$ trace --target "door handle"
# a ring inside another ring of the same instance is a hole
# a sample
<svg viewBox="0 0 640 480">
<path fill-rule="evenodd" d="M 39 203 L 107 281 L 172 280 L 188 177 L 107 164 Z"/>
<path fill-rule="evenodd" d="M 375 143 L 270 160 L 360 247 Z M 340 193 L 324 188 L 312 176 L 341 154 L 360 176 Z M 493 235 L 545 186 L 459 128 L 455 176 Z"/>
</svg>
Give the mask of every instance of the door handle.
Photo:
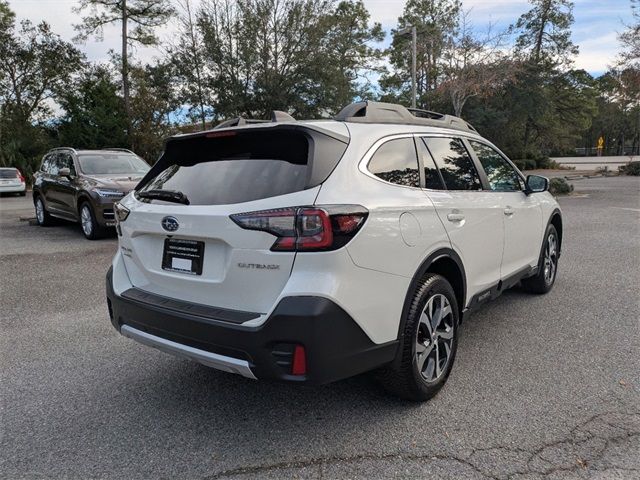
<svg viewBox="0 0 640 480">
<path fill-rule="evenodd" d="M 510 216 L 514 215 L 515 211 L 510 207 L 509 206 L 504 209 L 504 213 L 506 216 Z"/>
<path fill-rule="evenodd" d="M 466 217 L 462 214 L 458 213 L 451 213 L 447 215 L 447 219 L 452 222 L 460 222 L 464 220 L 465 218 Z"/>
</svg>

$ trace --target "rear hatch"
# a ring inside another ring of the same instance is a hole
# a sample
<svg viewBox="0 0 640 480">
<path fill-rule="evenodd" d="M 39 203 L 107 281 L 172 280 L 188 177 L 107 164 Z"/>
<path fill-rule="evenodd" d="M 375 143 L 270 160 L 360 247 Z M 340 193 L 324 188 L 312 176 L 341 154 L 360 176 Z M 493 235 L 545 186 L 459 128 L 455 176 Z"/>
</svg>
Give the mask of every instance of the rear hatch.
<svg viewBox="0 0 640 480">
<path fill-rule="evenodd" d="M 277 125 L 216 131 L 171 139 L 167 144 L 163 156 L 136 188 L 134 195 L 123 202 L 131 211 L 126 220 L 120 223 L 122 251 L 126 268 L 133 285 L 142 290 L 172 298 L 210 306 L 266 314 L 274 304 L 289 278 L 296 252 L 271 251 L 276 238 L 268 232 L 242 228 L 229 217 L 236 214 L 298 206 L 313 205 L 322 183 L 336 166 L 347 146 L 347 137 L 332 131 L 288 125 Z"/>
<path fill-rule="evenodd" d="M 14 168 L 0 168 L 0 186 L 14 186 L 19 185 L 22 183 L 19 172 Z"/>
</svg>

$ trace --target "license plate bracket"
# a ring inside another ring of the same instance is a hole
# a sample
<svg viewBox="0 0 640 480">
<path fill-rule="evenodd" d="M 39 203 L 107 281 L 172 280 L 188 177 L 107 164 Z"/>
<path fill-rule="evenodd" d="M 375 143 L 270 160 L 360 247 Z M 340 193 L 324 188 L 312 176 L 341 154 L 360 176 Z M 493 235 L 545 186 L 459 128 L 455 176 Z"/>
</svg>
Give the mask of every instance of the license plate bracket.
<svg viewBox="0 0 640 480">
<path fill-rule="evenodd" d="M 186 239 L 178 239 L 169 237 L 164 240 L 164 246 L 162 262 L 162 269 L 185 274 L 198 275 L 202 275 L 205 242 Z"/>
</svg>

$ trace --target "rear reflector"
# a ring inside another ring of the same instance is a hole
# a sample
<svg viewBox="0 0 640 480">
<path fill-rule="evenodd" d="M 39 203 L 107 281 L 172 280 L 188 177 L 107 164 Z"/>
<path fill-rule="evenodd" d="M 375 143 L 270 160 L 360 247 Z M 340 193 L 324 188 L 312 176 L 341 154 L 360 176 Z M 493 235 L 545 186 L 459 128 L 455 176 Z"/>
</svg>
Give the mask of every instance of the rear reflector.
<svg viewBox="0 0 640 480">
<path fill-rule="evenodd" d="M 306 355 L 305 348 L 301 345 L 296 345 L 294 351 L 293 359 L 292 364 L 292 375 L 306 375 Z"/>
<path fill-rule="evenodd" d="M 366 220 L 368 212 L 364 207 L 353 205 L 342 205 L 338 206 L 300 207 L 294 207 L 237 214 L 229 216 L 235 223 L 244 229 L 255 230 L 267 232 L 277 237 L 271 248 L 272 251 L 328 251 L 338 249 L 345 245 L 355 236 Z"/>
</svg>

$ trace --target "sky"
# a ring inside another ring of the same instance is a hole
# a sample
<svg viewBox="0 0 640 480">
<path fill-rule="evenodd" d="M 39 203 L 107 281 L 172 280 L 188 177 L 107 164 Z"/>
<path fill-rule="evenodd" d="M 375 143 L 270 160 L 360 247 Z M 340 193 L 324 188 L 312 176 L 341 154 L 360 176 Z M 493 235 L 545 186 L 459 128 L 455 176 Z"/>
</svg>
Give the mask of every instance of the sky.
<svg viewBox="0 0 640 480">
<path fill-rule="evenodd" d="M 605 72 L 614 61 L 620 47 L 617 38 L 617 33 L 624 29 L 624 23 L 631 23 L 631 13 L 630 0 L 574 0 L 574 9 L 573 42 L 579 46 L 580 52 L 575 61 L 575 67 L 584 69 L 597 76 Z M 74 35 L 73 24 L 79 21 L 80 16 L 72 11 L 72 7 L 78 4 L 78 0 L 9 0 L 10 6 L 17 16 L 18 20 L 28 19 L 36 23 L 44 19 L 51 25 L 53 30 L 67 40 L 71 40 Z M 501 30 L 515 22 L 520 15 L 531 7 L 526 0 L 463 0 L 463 8 L 470 11 L 469 17 L 475 29 L 483 32 L 490 23 L 495 25 L 494 29 Z M 379 47 L 385 47 L 390 41 L 388 31 L 396 26 L 397 19 L 402 13 L 405 0 L 364 0 L 373 21 L 380 22 L 387 32 L 387 38 Z M 104 41 L 100 42 L 90 40 L 79 47 L 91 61 L 107 61 L 109 49 L 119 50 L 119 28 L 115 26 L 104 29 Z M 145 62 L 163 54 L 156 48 L 144 48 L 134 52 L 137 59 Z M 159 32 L 160 37 L 169 39 L 176 26 L 170 23 Z M 197 4 L 198 0 L 192 0 Z"/>
</svg>

